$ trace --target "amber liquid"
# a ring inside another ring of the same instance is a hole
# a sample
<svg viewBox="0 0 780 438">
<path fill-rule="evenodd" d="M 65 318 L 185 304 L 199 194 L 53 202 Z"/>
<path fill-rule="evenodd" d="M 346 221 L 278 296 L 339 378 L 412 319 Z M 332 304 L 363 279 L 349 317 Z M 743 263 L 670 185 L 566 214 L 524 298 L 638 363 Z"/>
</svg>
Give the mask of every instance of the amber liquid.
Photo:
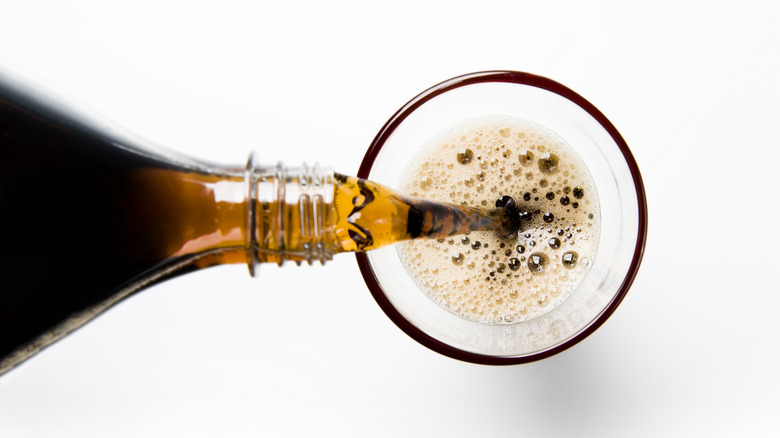
<svg viewBox="0 0 780 438">
<path fill-rule="evenodd" d="M 478 230 L 494 230 L 502 233 L 506 226 L 501 215 L 504 210 L 498 209 L 486 210 L 426 200 L 400 194 L 384 186 L 366 180 L 335 174 L 337 179 L 335 209 L 338 214 L 336 230 L 338 252 L 370 250 L 402 241 L 418 238 L 441 238 Z"/>
</svg>

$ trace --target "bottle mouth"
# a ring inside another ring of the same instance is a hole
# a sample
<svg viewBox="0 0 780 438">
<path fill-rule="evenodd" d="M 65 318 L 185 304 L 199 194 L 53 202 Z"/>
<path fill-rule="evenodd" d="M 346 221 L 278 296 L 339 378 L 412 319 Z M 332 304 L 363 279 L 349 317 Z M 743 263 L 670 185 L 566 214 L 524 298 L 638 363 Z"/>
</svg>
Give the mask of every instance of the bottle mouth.
<svg viewBox="0 0 780 438">
<path fill-rule="evenodd" d="M 538 360 L 566 350 L 594 332 L 616 309 L 629 290 L 640 265 L 647 235 L 647 208 L 644 188 L 639 169 L 626 143 L 617 130 L 599 110 L 578 94 L 553 80 L 527 73 L 511 71 L 487 71 L 458 76 L 431 87 L 408 102 L 386 122 L 369 147 L 358 171 L 358 177 L 395 187 L 399 184 L 400 176 L 420 147 L 449 126 L 467 119 L 486 116 L 503 115 L 525 119 L 547 127 L 563 137 L 584 159 L 596 182 L 601 210 L 605 217 L 596 258 L 587 278 L 563 304 L 546 314 L 526 322 L 496 325 L 474 322 L 451 314 L 426 297 L 401 264 L 397 253 L 392 247 L 355 255 L 367 286 L 378 304 L 396 325 L 414 339 L 431 349 L 452 358 L 475 363 L 497 365 L 518 364 Z"/>
<path fill-rule="evenodd" d="M 245 196 L 246 216 L 246 221 L 244 226 L 246 238 L 245 247 L 247 251 L 247 264 L 251 277 L 256 277 L 256 269 L 261 263 L 256 251 L 252 250 L 257 247 L 257 236 L 256 232 L 257 216 L 257 180 L 258 174 L 254 156 L 254 152 L 250 152 L 244 172 L 244 178 L 246 182 Z"/>
</svg>

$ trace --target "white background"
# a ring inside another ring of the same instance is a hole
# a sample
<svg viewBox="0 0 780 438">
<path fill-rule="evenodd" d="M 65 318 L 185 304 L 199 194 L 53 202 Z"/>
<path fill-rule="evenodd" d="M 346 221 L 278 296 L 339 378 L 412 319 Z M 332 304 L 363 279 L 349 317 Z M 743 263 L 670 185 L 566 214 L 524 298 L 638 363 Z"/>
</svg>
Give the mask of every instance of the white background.
<svg viewBox="0 0 780 438">
<path fill-rule="evenodd" d="M 780 56 L 780 10 L 777 2 L 520 2 L 382 2 L 161 1 L 44 3 L 2 0 L 0 4 L 0 65 L 25 72 L 60 92 L 73 96 L 134 132 L 186 154 L 225 163 L 242 163 L 249 150 L 258 150 L 264 162 L 319 162 L 353 175 L 375 133 L 396 109 L 423 89 L 457 74 L 488 69 L 515 69 L 548 76 L 574 89 L 601 109 L 625 136 L 643 172 L 649 201 L 650 231 L 642 270 L 621 307 L 600 330 L 570 350 L 535 364 L 500 368 L 464 364 L 429 351 L 395 328 L 372 300 L 351 255 L 340 256 L 326 267 L 263 267 L 259 278 L 250 279 L 245 266 L 220 267 L 178 278 L 138 294 L 0 379 L 0 437 L 272 436 L 776 436 L 779 425 L 780 257 L 776 227 Z"/>
</svg>

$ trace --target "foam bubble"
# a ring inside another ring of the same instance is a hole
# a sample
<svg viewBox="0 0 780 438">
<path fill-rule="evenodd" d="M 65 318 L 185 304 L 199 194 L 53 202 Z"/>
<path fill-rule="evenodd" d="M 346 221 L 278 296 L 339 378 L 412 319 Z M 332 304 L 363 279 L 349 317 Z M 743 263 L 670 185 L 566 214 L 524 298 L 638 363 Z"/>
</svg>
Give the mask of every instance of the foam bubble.
<svg viewBox="0 0 780 438">
<path fill-rule="evenodd" d="M 503 237 L 493 232 L 474 232 L 454 240 L 416 240 L 397 245 L 399 255 L 406 270 L 428 297 L 452 313 L 471 320 L 495 324 L 512 324 L 535 318 L 555 308 L 576 289 L 590 266 L 589 260 L 595 255 L 600 229 L 599 202 L 591 176 L 574 150 L 552 131 L 529 121 L 501 116 L 493 116 L 464 121 L 439 134 L 420 150 L 404 174 L 401 189 L 409 194 L 424 187 L 423 198 L 477 207 L 493 206 L 502 196 L 512 196 L 523 213 L 521 230 L 515 236 Z M 465 245 L 455 249 L 453 243 Z"/>
</svg>

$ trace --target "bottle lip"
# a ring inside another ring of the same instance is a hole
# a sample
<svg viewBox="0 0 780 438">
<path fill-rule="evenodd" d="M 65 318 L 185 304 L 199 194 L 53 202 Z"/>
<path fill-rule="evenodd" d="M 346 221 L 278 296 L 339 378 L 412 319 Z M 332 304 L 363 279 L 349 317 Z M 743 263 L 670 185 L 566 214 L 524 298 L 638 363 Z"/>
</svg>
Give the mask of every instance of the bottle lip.
<svg viewBox="0 0 780 438">
<path fill-rule="evenodd" d="M 255 201 L 257 198 L 257 178 L 255 158 L 255 153 L 250 151 L 244 173 L 244 177 L 246 185 L 245 194 L 245 204 L 247 208 L 244 226 L 246 237 L 247 266 L 252 277 L 256 276 L 256 268 L 261 263 L 253 248 L 257 246 L 257 236 L 255 231 L 257 203 Z"/>
<path fill-rule="evenodd" d="M 603 127 L 618 147 L 625 161 L 636 189 L 636 198 L 638 209 L 638 229 L 632 257 L 626 274 L 619 288 L 610 301 L 596 318 L 572 337 L 549 348 L 527 354 L 515 356 L 494 356 L 467 351 L 447 344 L 424 332 L 400 313 L 385 294 L 366 254 L 356 253 L 357 262 L 367 286 L 380 307 L 393 322 L 408 335 L 428 348 L 451 358 L 473 363 L 489 365 L 511 365 L 532 362 L 554 355 L 571 347 L 587 337 L 602 325 L 619 306 L 634 281 L 642 259 L 646 242 L 648 217 L 645 189 L 638 166 L 626 142 L 606 116 L 587 100 L 566 86 L 545 77 L 519 71 L 483 71 L 458 76 L 442 82 L 424 91 L 402 106 L 382 127 L 370 145 L 359 168 L 358 177 L 368 179 L 373 166 L 387 140 L 408 116 L 423 105 L 438 96 L 461 87 L 477 84 L 494 82 L 524 85 L 542 89 L 561 96 L 575 104 L 585 111 Z"/>
</svg>

